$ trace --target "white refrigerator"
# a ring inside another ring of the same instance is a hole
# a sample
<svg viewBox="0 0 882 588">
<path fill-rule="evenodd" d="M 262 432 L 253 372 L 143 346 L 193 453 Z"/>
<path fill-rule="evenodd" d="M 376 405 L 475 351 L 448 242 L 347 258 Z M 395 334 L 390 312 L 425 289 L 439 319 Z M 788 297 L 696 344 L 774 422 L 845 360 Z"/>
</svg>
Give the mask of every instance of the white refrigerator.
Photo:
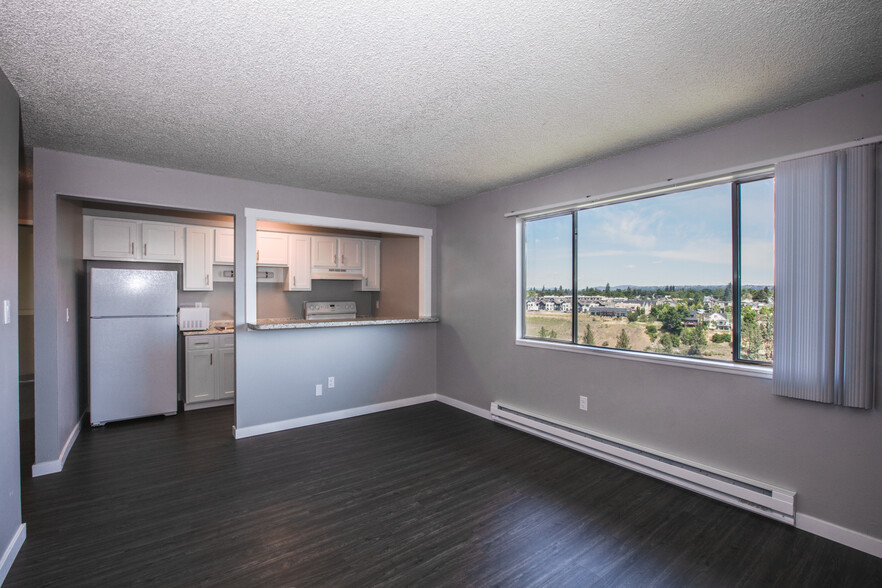
<svg viewBox="0 0 882 588">
<path fill-rule="evenodd" d="M 177 271 L 91 268 L 89 273 L 90 407 L 92 426 L 103 425 L 107 422 L 161 414 L 172 415 L 177 413 Z"/>
</svg>

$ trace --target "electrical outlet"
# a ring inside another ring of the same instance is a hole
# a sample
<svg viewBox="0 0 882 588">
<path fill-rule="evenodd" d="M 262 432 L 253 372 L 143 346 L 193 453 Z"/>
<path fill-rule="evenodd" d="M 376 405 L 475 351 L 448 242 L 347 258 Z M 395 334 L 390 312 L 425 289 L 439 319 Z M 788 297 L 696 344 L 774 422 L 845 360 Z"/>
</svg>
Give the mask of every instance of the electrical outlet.
<svg viewBox="0 0 882 588">
<path fill-rule="evenodd" d="M 328 381 L 327 385 L 328 389 L 333 389 L 335 386 L 335 377 L 328 377 Z"/>
<path fill-rule="evenodd" d="M 580 410 L 587 411 L 588 407 L 587 406 L 587 397 L 585 396 L 579 396 L 579 406 Z"/>
<path fill-rule="evenodd" d="M 316 396 L 322 396 L 323 392 L 323 389 L 322 384 L 316 384 L 315 387 L 315 392 Z"/>
</svg>

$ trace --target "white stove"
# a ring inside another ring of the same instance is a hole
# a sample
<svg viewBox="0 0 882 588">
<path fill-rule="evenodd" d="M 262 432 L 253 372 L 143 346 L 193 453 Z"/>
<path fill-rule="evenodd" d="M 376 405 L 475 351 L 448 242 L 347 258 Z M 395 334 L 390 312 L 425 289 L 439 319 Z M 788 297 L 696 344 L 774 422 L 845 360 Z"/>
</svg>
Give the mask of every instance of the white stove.
<svg viewBox="0 0 882 588">
<path fill-rule="evenodd" d="M 356 318 L 356 304 L 354 301 L 320 302 L 311 301 L 303 303 L 304 313 L 304 319 L 309 320 L 334 319 L 352 319 Z"/>
</svg>

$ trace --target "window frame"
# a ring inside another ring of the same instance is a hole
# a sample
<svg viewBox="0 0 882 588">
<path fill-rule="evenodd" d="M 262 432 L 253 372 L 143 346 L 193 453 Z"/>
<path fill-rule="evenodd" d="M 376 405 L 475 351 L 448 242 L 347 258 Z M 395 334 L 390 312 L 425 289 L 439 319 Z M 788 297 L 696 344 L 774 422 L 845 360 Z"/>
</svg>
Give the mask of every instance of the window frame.
<svg viewBox="0 0 882 588">
<path fill-rule="evenodd" d="M 773 362 L 767 362 L 740 358 L 741 336 L 741 186 L 747 183 L 775 178 L 773 167 L 704 180 L 687 184 L 604 198 L 600 197 L 579 205 L 550 209 L 545 212 L 528 213 L 517 216 L 517 322 L 516 344 L 529 347 L 550 348 L 573 352 L 687 367 L 766 378 L 772 378 Z M 707 359 L 688 356 L 594 346 L 578 342 L 578 214 L 581 210 L 686 192 L 699 188 L 730 184 L 730 193 L 732 233 L 732 354 L 730 360 Z M 573 302 L 571 310 L 572 333 L 570 341 L 549 340 L 526 335 L 526 226 L 528 222 L 567 215 L 572 218 L 572 261 L 570 290 Z"/>
</svg>

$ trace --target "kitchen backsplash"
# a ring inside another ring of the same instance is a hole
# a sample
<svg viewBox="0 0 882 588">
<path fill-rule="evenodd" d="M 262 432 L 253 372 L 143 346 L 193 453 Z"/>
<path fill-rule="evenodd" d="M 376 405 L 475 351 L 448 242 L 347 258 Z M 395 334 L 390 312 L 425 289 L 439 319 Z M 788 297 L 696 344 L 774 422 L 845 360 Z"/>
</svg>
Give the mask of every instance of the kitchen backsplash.
<svg viewBox="0 0 882 588">
<path fill-rule="evenodd" d="M 353 291 L 354 282 L 341 280 L 312 280 L 312 291 L 302 292 L 286 292 L 282 290 L 281 284 L 267 283 L 257 283 L 257 318 L 303 318 L 303 301 L 355 301 L 357 306 L 357 315 L 362 316 L 375 316 L 376 301 L 379 297 L 379 292 L 369 292 Z"/>
</svg>

